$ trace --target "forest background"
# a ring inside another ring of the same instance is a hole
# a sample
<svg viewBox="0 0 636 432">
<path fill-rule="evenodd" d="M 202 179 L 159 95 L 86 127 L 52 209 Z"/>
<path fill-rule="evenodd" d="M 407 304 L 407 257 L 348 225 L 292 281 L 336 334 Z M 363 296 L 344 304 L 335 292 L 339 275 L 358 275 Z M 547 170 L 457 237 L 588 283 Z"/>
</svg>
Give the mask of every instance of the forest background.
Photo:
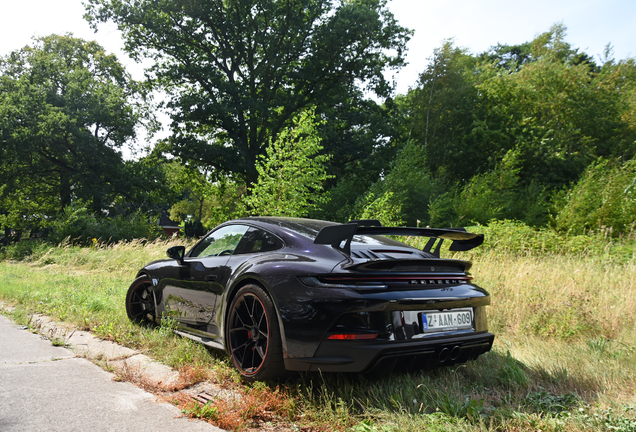
<svg viewBox="0 0 636 432">
<path fill-rule="evenodd" d="M 6 245 L 24 237 L 42 237 L 57 243 L 67 237 L 81 243 L 157 236 L 156 218 L 163 213 L 185 226 L 185 234 L 193 237 L 230 218 L 257 214 L 305 216 L 344 222 L 358 218 L 379 218 L 383 223 L 442 227 L 484 224 L 511 219 L 528 226 L 577 235 L 601 231 L 612 237 L 633 236 L 636 211 L 636 95 L 634 58 L 614 60 L 611 45 L 598 60 L 568 43 L 564 24 L 557 24 L 531 41 L 516 46 L 498 44 L 483 53 L 472 53 L 447 40 L 436 50 L 418 81 L 406 94 L 394 95 L 383 72 L 404 66 L 406 43 L 413 33 L 398 24 L 383 1 L 370 0 L 338 3 L 314 0 L 297 1 L 286 9 L 274 2 L 193 2 L 148 4 L 138 1 L 117 2 L 94 0 L 87 3 L 87 18 L 91 23 L 114 22 L 122 31 L 130 57 L 151 62 L 145 82 L 134 81 L 114 56 L 105 53 L 98 44 L 61 34 L 44 37 L 0 59 L 0 240 Z M 142 126 L 151 132 L 158 126 L 154 115 L 162 107 L 172 118 L 170 137 L 151 143 L 146 156 L 126 161 L 121 150 L 137 137 Z M 161 104 L 153 103 L 150 96 L 157 89 L 169 95 Z"/>
</svg>

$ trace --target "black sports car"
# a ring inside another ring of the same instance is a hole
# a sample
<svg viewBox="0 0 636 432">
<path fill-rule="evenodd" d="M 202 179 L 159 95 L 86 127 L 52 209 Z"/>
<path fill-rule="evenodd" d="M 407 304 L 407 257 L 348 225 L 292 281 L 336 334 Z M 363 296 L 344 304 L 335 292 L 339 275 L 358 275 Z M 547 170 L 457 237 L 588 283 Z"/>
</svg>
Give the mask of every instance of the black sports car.
<svg viewBox="0 0 636 432">
<path fill-rule="evenodd" d="M 473 283 L 469 273 L 470 261 L 439 258 L 441 242 L 451 240 L 450 251 L 466 251 L 482 244 L 484 235 L 468 233 L 462 229 L 444 229 L 384 227 L 376 220 L 354 221 L 344 224 L 298 218 L 254 217 L 229 221 L 215 228 L 186 253 L 183 245 L 168 249 L 168 259 L 153 262 L 141 269 L 127 293 L 126 307 L 129 318 L 137 322 L 159 323 L 162 316 L 172 317 L 178 324 L 178 333 L 227 352 L 242 376 L 249 380 L 272 379 L 291 371 L 359 372 L 413 368 L 464 362 L 490 350 L 495 336 L 488 332 L 485 307 L 490 303 L 490 294 Z M 382 235 L 422 236 L 431 237 L 422 251 Z"/>
</svg>

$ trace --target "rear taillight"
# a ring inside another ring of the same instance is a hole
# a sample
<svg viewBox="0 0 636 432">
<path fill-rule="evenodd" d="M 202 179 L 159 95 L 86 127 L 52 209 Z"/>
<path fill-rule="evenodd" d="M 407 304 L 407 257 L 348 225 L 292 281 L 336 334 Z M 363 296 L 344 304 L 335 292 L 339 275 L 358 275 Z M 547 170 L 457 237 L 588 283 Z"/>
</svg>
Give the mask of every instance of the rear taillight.
<svg viewBox="0 0 636 432">
<path fill-rule="evenodd" d="M 466 284 L 473 278 L 469 276 L 454 277 L 434 276 L 407 276 L 378 275 L 376 276 L 335 276 L 321 277 L 320 280 L 326 284 L 332 284 L 336 283 L 343 284 L 354 284 L 358 285 L 366 283 L 386 284 L 395 283 L 403 283 L 407 282 L 411 284 L 429 285 L 444 284 Z"/>
<path fill-rule="evenodd" d="M 298 278 L 305 286 L 325 288 L 345 288 L 352 289 L 375 290 L 383 290 L 389 288 L 386 283 L 372 279 L 342 278 L 332 278 L 302 277 Z"/>
<path fill-rule="evenodd" d="M 299 279 L 304 285 L 312 287 L 329 288 L 345 288 L 359 290 L 387 290 L 390 284 L 403 284 L 427 286 L 442 285 L 455 285 L 468 284 L 473 278 L 469 276 L 455 276 L 447 277 L 443 276 L 399 275 L 389 275 L 359 276 L 332 276 L 310 277 L 299 277 Z"/>
<path fill-rule="evenodd" d="M 371 340 L 375 339 L 378 335 L 377 333 L 344 333 L 342 334 L 335 334 L 331 335 L 326 339 L 333 340 Z"/>
</svg>

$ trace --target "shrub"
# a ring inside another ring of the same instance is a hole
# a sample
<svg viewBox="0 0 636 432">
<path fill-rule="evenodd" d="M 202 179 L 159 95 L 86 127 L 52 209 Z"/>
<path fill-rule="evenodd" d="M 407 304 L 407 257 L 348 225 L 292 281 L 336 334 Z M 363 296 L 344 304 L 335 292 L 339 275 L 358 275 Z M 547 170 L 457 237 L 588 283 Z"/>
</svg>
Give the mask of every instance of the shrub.
<svg viewBox="0 0 636 432">
<path fill-rule="evenodd" d="M 610 235 L 616 236 L 633 234 L 636 223 L 636 159 L 620 164 L 601 159 L 588 168 L 580 179 L 564 196 L 557 200 L 556 206 L 561 209 L 556 216 L 556 228 L 561 231 L 569 231 L 581 234 L 591 230 L 608 229 Z"/>
<path fill-rule="evenodd" d="M 477 223 L 485 224 L 494 219 L 512 219 L 521 220 L 532 226 L 539 226 L 547 223 L 547 201 L 544 189 L 536 183 L 532 182 L 525 186 L 519 184 L 519 171 L 516 152 L 510 150 L 496 170 L 474 176 L 467 185 L 460 190 L 456 190 L 444 193 L 431 202 L 429 211 L 431 216 L 430 226 L 464 226 Z"/>
<path fill-rule="evenodd" d="M 84 207 L 80 205 L 72 205 L 65 208 L 59 217 L 50 224 L 51 231 L 47 239 L 54 243 L 59 243 L 68 238 L 71 242 L 81 244 L 92 244 L 98 241 L 106 243 L 113 243 L 123 240 L 130 240 L 137 238 L 154 239 L 160 235 L 159 227 L 149 221 L 146 216 L 137 213 L 127 216 L 119 215 L 112 218 L 103 217 L 99 218 L 92 214 Z"/>
<path fill-rule="evenodd" d="M 358 216 L 357 219 L 377 219 L 385 226 L 398 226 L 403 225 L 403 221 L 400 218 L 402 206 L 390 203 L 393 197 L 393 192 L 385 192 L 384 194 L 376 199 L 373 193 L 371 193 L 365 198 L 367 199 L 366 204 L 362 211 Z"/>
<path fill-rule="evenodd" d="M 45 244 L 40 240 L 36 239 L 25 239 L 10 245 L 4 246 L 0 246 L 0 260 L 22 260 L 28 257 L 34 256 L 38 257 L 44 254 L 48 250 L 49 246 Z"/>
<path fill-rule="evenodd" d="M 393 212 L 397 208 L 401 214 L 395 215 L 394 219 L 403 220 L 406 226 L 416 226 L 420 220 L 420 225 L 429 225 L 429 203 L 437 196 L 445 192 L 449 188 L 441 178 L 434 177 L 426 165 L 425 152 L 422 147 L 414 143 L 409 142 L 399 153 L 386 176 L 373 184 L 367 193 L 359 197 L 354 206 L 354 214 L 368 213 L 368 207 L 372 203 L 375 213 L 380 213 L 379 205 L 387 205 L 386 212 Z"/>
</svg>

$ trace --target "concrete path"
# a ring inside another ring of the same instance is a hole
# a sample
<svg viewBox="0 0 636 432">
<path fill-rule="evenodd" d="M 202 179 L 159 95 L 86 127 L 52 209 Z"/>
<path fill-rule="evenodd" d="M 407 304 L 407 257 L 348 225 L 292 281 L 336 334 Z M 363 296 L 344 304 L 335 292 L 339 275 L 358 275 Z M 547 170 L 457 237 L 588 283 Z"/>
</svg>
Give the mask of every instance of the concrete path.
<svg viewBox="0 0 636 432">
<path fill-rule="evenodd" d="M 113 376 L 84 358 L 77 358 L 73 352 L 65 348 L 52 346 L 51 341 L 18 326 L 0 314 L 0 432 L 100 432 L 104 431 L 159 432 L 181 431 L 186 432 L 218 432 L 222 430 L 206 423 L 179 418 L 181 412 L 171 404 L 157 402 L 154 396 L 129 383 L 112 381 Z"/>
</svg>

